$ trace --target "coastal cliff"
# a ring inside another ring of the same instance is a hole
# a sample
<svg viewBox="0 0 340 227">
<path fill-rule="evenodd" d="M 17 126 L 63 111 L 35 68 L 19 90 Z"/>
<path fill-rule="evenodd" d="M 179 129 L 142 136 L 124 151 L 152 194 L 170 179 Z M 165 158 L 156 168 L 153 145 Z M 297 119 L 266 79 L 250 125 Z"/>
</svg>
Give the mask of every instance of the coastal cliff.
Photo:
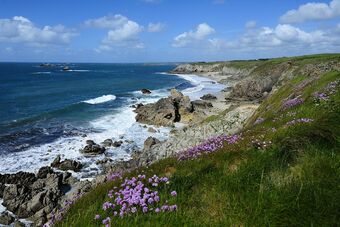
<svg viewBox="0 0 340 227">
<path fill-rule="evenodd" d="M 172 90 L 170 96 L 155 103 L 135 106 L 136 120 L 148 127 L 150 132 L 156 132 L 162 126 L 172 127 L 168 140 L 161 141 L 151 136 L 144 142 L 144 148 L 133 150 L 131 161 L 117 162 L 102 161 L 104 174 L 91 183 L 86 181 L 79 183 L 74 187 L 73 194 L 77 198 L 69 202 L 70 197 L 60 196 L 65 185 L 73 185 L 75 180 L 71 176 L 44 169 L 44 176 L 29 175 L 35 185 L 39 182 L 46 185 L 55 176 L 60 184 L 46 189 L 28 187 L 28 191 L 15 190 L 23 188 L 20 182 L 0 189 L 6 194 L 6 203 L 15 205 L 15 211 L 27 212 L 12 195 L 12 190 L 31 212 L 24 217 L 33 215 L 36 227 L 48 220 L 48 225 L 65 226 L 93 226 L 109 223 L 120 226 L 147 226 L 151 223 L 156 226 L 187 226 L 279 225 L 283 219 L 294 218 L 288 223 L 292 225 L 315 223 L 319 225 L 333 225 L 339 221 L 336 212 L 339 202 L 337 188 L 340 177 L 336 170 L 339 161 L 340 133 L 339 123 L 340 117 L 340 55 L 334 54 L 260 60 L 184 64 L 178 66 L 170 72 L 176 74 L 197 74 L 226 85 L 225 89 L 217 94 L 208 94 L 195 101 L 191 100 L 180 92 Z M 51 194 L 54 203 L 46 203 L 45 196 L 41 196 L 38 192 L 45 192 L 58 191 L 58 196 Z M 6 176 L 1 178 L 5 185 L 14 177 Z M 117 200 L 114 193 L 118 193 L 122 201 Z M 67 161 L 76 167 L 80 164 Z M 293 220 L 305 220 L 300 223 Z M 69 204 L 63 206 L 66 200 Z M 62 165 L 59 159 L 58 166 Z"/>
<path fill-rule="evenodd" d="M 243 61 L 180 65 L 172 73 L 193 73 L 223 81 L 227 78 L 233 78 L 233 83 L 228 84 L 231 88 L 222 92 L 212 105 L 224 104 L 225 109 L 209 115 L 202 115 L 202 119 L 174 128 L 169 139 L 163 142 L 150 137 L 145 143 L 144 149 L 136 152 L 130 162 L 114 166 L 108 181 L 92 190 L 69 209 L 63 221 L 57 222 L 57 226 L 79 225 L 88 226 L 111 223 L 117 226 L 213 226 L 275 226 L 279 225 L 300 226 L 310 225 L 331 226 L 339 223 L 338 209 L 340 200 L 338 190 L 340 176 L 337 170 L 340 157 L 340 124 L 340 55 L 314 55 L 307 56 L 259 61 Z M 128 193 L 141 200 L 131 203 L 129 197 L 119 200 L 112 200 L 111 193 Z M 144 196 L 151 196 L 148 192 L 152 188 L 151 200 L 143 200 Z M 227 65 L 231 68 L 222 72 L 222 65 Z M 113 211 L 113 216 L 106 210 Z M 115 216 L 116 211 L 120 218 Z"/>
</svg>

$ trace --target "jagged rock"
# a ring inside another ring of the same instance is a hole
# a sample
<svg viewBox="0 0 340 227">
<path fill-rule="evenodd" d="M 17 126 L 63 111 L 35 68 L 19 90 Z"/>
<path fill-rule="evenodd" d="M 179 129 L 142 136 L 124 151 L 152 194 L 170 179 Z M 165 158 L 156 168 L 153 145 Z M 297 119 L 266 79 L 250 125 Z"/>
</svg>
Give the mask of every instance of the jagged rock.
<svg viewBox="0 0 340 227">
<path fill-rule="evenodd" d="M 27 226 L 23 223 L 19 221 L 15 221 L 14 223 L 14 227 L 24 227 Z"/>
<path fill-rule="evenodd" d="M 153 137 L 149 137 L 145 140 L 144 144 L 144 148 L 142 149 L 147 150 L 148 150 L 153 146 L 161 142 L 157 139 Z"/>
<path fill-rule="evenodd" d="M 92 140 L 86 140 L 86 144 L 89 145 L 95 145 L 96 143 Z"/>
<path fill-rule="evenodd" d="M 80 171 L 83 166 L 82 163 L 78 162 L 74 160 L 64 159 L 66 160 L 62 161 L 58 167 L 59 169 L 64 171 L 71 170 L 76 172 Z"/>
<path fill-rule="evenodd" d="M 9 225 L 14 222 L 15 218 L 7 212 L 4 212 L 0 214 L 0 224 L 5 225 Z"/>
<path fill-rule="evenodd" d="M 58 155 L 51 164 L 52 167 L 55 167 L 59 165 L 61 161 L 61 157 L 62 156 Z"/>
<path fill-rule="evenodd" d="M 34 173 L 23 172 L 21 171 L 14 174 L 0 174 L 0 184 L 18 184 L 29 185 L 33 183 L 36 179 L 36 177 Z"/>
<path fill-rule="evenodd" d="M 123 141 L 119 140 L 121 141 L 116 141 L 111 145 L 114 147 L 120 147 L 123 143 Z"/>
<path fill-rule="evenodd" d="M 175 99 L 181 99 L 184 95 L 182 93 L 175 89 L 171 89 L 170 92 L 171 97 Z"/>
<path fill-rule="evenodd" d="M 51 167 L 47 166 L 43 167 L 41 167 L 38 172 L 37 174 L 37 178 L 42 179 L 47 177 L 47 174 L 53 173 L 53 169 Z M 53 165 L 53 163 L 58 162 L 59 164 L 60 160 L 60 156 L 58 155 L 56 159 L 55 159 L 51 165 Z"/>
<path fill-rule="evenodd" d="M 105 147 L 101 147 L 100 145 L 96 144 L 91 140 L 86 141 L 87 145 L 81 150 L 81 152 L 87 155 L 94 155 L 103 154 L 105 151 L 106 150 Z"/>
<path fill-rule="evenodd" d="M 107 139 L 103 141 L 102 144 L 106 147 L 110 147 L 114 144 L 113 143 L 112 139 Z"/>
<path fill-rule="evenodd" d="M 213 107 L 212 103 L 210 102 L 205 101 L 201 100 L 194 100 L 196 101 L 192 101 L 193 106 L 195 110 L 198 109 L 208 109 Z"/>
<path fill-rule="evenodd" d="M 156 133 L 157 132 L 154 128 L 150 127 L 148 128 L 148 132 L 152 133 Z"/>
<path fill-rule="evenodd" d="M 217 97 L 211 94 L 205 94 L 207 95 L 202 95 L 204 96 L 200 97 L 200 99 L 205 100 L 216 100 L 217 98 Z"/>
<path fill-rule="evenodd" d="M 136 108 L 135 111 L 137 114 L 136 121 L 142 123 L 159 125 L 166 126 L 171 126 L 174 122 L 178 122 L 181 120 L 181 116 L 192 113 L 193 107 L 190 101 L 189 97 L 185 96 L 177 90 L 173 89 L 171 91 L 171 96 L 167 98 L 163 98 L 159 100 L 155 103 L 142 106 Z"/>
<path fill-rule="evenodd" d="M 141 89 L 142 94 L 151 94 L 151 91 L 147 89 Z"/>
<path fill-rule="evenodd" d="M 57 168 L 64 171 L 71 170 L 77 172 L 81 169 L 83 165 L 81 163 L 74 160 L 66 159 L 62 161 L 60 159 L 60 155 L 58 155 L 56 159 L 52 162 L 51 166 L 55 168 Z"/>
</svg>

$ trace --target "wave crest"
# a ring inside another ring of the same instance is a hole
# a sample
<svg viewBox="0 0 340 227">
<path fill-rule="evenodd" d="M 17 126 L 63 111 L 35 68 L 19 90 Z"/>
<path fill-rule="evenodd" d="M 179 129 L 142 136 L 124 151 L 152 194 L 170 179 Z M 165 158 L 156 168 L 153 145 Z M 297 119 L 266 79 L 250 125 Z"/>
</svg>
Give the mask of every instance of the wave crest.
<svg viewBox="0 0 340 227">
<path fill-rule="evenodd" d="M 89 104 L 93 104 L 91 105 L 103 103 L 115 100 L 116 98 L 116 96 L 114 95 L 105 95 L 95 98 L 84 101 L 82 102 Z"/>
</svg>

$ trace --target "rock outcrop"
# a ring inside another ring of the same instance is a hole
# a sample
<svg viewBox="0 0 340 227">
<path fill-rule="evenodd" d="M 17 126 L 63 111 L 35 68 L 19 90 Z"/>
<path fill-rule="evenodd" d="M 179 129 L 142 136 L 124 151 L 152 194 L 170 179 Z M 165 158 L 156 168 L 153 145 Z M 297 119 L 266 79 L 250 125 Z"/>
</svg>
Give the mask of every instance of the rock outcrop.
<svg viewBox="0 0 340 227">
<path fill-rule="evenodd" d="M 163 98 L 156 102 L 156 103 L 138 106 L 135 110 L 137 114 L 136 121 L 141 123 L 158 125 L 165 126 L 170 126 L 176 122 L 180 122 L 183 115 L 190 114 L 193 112 L 193 106 L 190 101 L 189 97 L 185 96 L 180 92 L 172 88 L 171 92 L 171 96 L 167 98 Z"/>
<path fill-rule="evenodd" d="M 133 156 L 136 162 L 137 161 L 139 166 L 147 165 L 156 161 L 173 155 L 188 148 L 195 146 L 201 143 L 207 139 L 211 137 L 216 136 L 227 133 L 228 134 L 233 134 L 239 132 L 243 127 L 247 119 L 254 113 L 258 106 L 259 105 L 248 104 L 239 106 L 235 107 L 230 107 L 229 111 L 219 118 L 217 120 L 210 122 L 198 124 L 191 127 L 185 127 L 182 129 L 178 129 L 173 132 L 168 140 L 158 143 L 154 144 L 147 149 L 146 150 L 144 146 L 144 152 L 135 152 Z"/>
<path fill-rule="evenodd" d="M 85 155 L 91 155 L 89 156 L 103 154 L 105 151 L 106 150 L 105 147 L 103 147 L 97 144 L 93 141 L 91 140 L 86 141 L 87 145 L 81 150 L 79 151 Z"/>
<path fill-rule="evenodd" d="M 149 90 L 144 88 L 145 89 L 141 89 L 141 93 L 144 94 L 149 94 L 153 93 Z"/>
<path fill-rule="evenodd" d="M 60 155 L 58 155 L 52 163 L 51 166 L 58 169 L 65 171 L 70 170 L 77 172 L 80 171 L 83 166 L 82 163 L 73 160 L 67 159 L 66 159 L 62 161 Z"/>
</svg>

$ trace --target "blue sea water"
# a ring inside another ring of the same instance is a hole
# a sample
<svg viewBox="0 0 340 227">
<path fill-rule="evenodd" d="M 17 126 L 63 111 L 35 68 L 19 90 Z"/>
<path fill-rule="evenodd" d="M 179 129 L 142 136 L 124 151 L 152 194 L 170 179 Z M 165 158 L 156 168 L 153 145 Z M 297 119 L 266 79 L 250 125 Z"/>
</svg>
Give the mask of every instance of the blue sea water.
<svg viewBox="0 0 340 227">
<path fill-rule="evenodd" d="M 107 138 L 137 141 L 135 145 L 141 145 L 147 134 L 145 128 L 135 123 L 133 110 L 130 106 L 137 103 L 146 103 L 153 102 L 169 94 L 169 89 L 174 87 L 193 97 L 209 92 L 220 90 L 222 87 L 199 77 L 188 75 L 178 76 L 161 73 L 173 69 L 176 65 L 118 64 L 68 64 L 71 70 L 63 71 L 63 65 L 59 64 L 49 67 L 43 67 L 36 63 L 0 63 L 0 157 L 5 164 L 0 167 L 0 172 L 14 172 L 20 170 L 35 170 L 40 166 L 49 162 L 58 154 L 75 159 L 83 159 L 79 154 L 79 148 L 84 145 L 84 139 L 95 139 L 98 144 Z M 144 95 L 139 91 L 144 88 L 152 90 L 152 95 Z M 161 137 L 166 135 L 166 130 L 159 129 L 155 136 Z M 116 150 L 110 153 L 114 156 L 125 152 Z M 127 145 L 120 149 L 133 149 Z M 41 165 L 36 164 L 36 160 L 40 160 Z M 20 166 L 16 165 L 16 161 L 20 161 Z"/>
</svg>

